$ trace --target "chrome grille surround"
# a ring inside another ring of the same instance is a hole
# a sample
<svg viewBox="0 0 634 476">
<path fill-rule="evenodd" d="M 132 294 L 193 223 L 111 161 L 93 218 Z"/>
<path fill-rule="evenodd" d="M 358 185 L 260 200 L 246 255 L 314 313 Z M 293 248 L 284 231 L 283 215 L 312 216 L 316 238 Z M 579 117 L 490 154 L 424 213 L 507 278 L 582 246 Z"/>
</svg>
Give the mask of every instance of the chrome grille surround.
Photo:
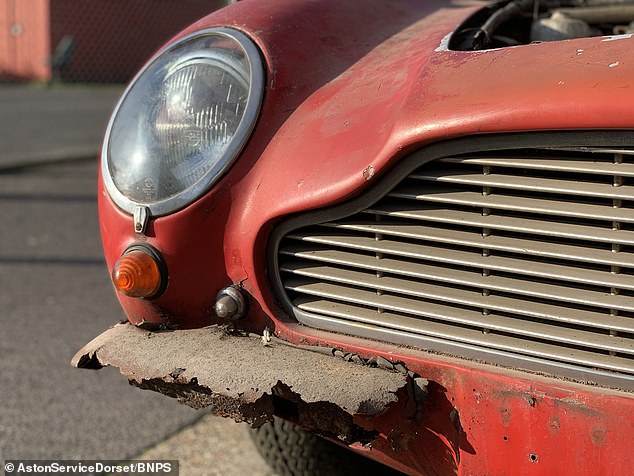
<svg viewBox="0 0 634 476">
<path fill-rule="evenodd" d="M 289 313 L 300 322 L 313 327 L 410 346 L 455 356 L 634 391 L 634 146 L 633 132 L 561 132 L 480 137 L 433 145 L 404 158 L 396 168 L 368 192 L 348 203 L 285 220 L 276 230 L 271 241 L 269 261 L 274 288 Z"/>
</svg>

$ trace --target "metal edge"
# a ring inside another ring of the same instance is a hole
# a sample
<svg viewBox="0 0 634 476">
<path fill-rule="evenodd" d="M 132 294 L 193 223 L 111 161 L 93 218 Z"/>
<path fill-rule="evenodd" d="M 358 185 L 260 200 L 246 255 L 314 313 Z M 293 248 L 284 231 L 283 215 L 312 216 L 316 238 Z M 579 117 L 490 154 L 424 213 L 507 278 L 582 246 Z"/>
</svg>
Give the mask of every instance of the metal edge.
<svg viewBox="0 0 634 476">
<path fill-rule="evenodd" d="M 284 289 L 278 269 L 278 251 L 281 240 L 288 233 L 299 228 L 346 217 L 365 209 L 382 199 L 389 191 L 415 169 L 433 160 L 450 155 L 484 151 L 530 148 L 605 147 L 632 147 L 634 143 L 634 130 L 598 130 L 576 131 L 563 130 L 559 131 L 525 132 L 470 136 L 431 144 L 405 157 L 376 184 L 358 196 L 342 204 L 285 218 L 275 226 L 271 233 L 267 249 L 267 259 L 268 273 L 274 295 L 279 301 L 279 305 L 293 320 L 312 328 L 351 335 L 419 349 L 516 369 L 544 373 L 550 376 L 563 377 L 576 382 L 590 383 L 622 390 L 634 391 L 634 376 L 615 374 L 599 370 L 499 351 L 430 337 L 406 333 L 376 326 L 357 324 L 304 312 L 293 305 Z M 490 362 L 494 355 L 501 362 Z"/>
<path fill-rule="evenodd" d="M 324 330 L 332 331 L 374 340 L 379 340 L 390 343 L 396 343 L 428 352 L 443 354 L 460 359 L 471 359 L 477 362 L 521 371 L 534 372 L 551 377 L 560 378 L 579 383 L 602 385 L 613 389 L 634 392 L 634 375 L 615 374 L 605 371 L 589 368 L 527 356 L 522 356 L 500 350 L 485 348 L 470 344 L 446 340 L 430 336 L 409 333 L 393 329 L 365 324 L 350 322 L 340 319 L 316 315 L 297 309 L 294 314 L 302 324 Z"/>
<path fill-rule="evenodd" d="M 151 58 L 135 76 L 125 90 L 111 114 L 105 134 L 101 151 L 101 171 L 105 187 L 109 195 L 115 204 L 124 211 L 132 215 L 136 207 L 143 206 L 148 208 L 151 216 L 160 216 L 170 214 L 192 203 L 206 193 L 225 173 L 236 160 L 250 138 L 257 122 L 264 96 L 264 63 L 260 52 L 254 42 L 245 34 L 238 30 L 227 27 L 212 27 L 187 35 L 164 47 Z M 215 35 L 229 38 L 237 42 L 244 50 L 249 63 L 251 86 L 244 115 L 239 125 L 235 135 L 236 140 L 230 142 L 224 155 L 224 166 L 212 168 L 200 181 L 177 195 L 161 201 L 149 204 L 136 202 L 129 199 L 118 190 L 110 174 L 108 165 L 109 159 L 109 143 L 113 124 L 124 101 L 141 76 L 163 55 L 169 51 L 185 43 L 201 37 Z"/>
</svg>

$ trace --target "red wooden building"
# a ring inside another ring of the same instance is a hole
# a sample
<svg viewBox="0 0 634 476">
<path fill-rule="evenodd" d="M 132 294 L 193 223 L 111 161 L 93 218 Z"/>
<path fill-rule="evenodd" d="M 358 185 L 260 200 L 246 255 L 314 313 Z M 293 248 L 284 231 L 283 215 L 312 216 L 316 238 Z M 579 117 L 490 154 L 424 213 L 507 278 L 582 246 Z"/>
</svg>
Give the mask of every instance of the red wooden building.
<svg viewBox="0 0 634 476">
<path fill-rule="evenodd" d="M 69 81 L 86 82 L 127 82 L 153 52 L 178 31 L 194 21 L 226 3 L 226 0 L 0 0 L 0 81 L 31 80 L 47 81 L 53 78 Z"/>
</svg>

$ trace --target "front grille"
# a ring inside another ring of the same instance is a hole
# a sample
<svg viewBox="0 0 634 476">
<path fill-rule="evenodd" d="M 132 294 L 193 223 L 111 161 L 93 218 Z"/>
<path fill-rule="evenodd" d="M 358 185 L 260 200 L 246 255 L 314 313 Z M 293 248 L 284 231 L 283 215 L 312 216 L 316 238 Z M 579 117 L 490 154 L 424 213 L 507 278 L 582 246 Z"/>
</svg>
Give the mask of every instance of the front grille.
<svg viewBox="0 0 634 476">
<path fill-rule="evenodd" d="M 634 373 L 634 150 L 601 148 L 545 149 L 508 150 L 444 157 L 423 164 L 398 181 L 378 202 L 342 218 L 288 230 L 281 239 L 276 253 L 280 284 L 300 321 L 304 317 L 309 324 L 362 336 L 375 335 L 379 338 L 497 364 L 508 364 L 529 369 L 565 369 L 585 381 L 593 381 L 595 373 L 623 379 L 617 386 L 632 389 Z"/>
</svg>

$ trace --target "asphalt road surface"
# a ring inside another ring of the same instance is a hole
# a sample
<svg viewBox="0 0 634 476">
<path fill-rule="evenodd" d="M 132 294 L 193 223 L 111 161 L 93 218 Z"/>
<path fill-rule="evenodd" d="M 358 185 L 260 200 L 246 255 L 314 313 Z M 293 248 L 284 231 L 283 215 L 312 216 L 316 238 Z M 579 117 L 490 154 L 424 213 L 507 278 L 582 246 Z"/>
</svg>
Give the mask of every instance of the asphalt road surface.
<svg viewBox="0 0 634 476">
<path fill-rule="evenodd" d="M 72 369 L 69 364 L 71 358 L 85 343 L 123 317 L 111 287 L 101 252 L 96 209 L 96 161 L 90 160 L 5 171 L 0 170 L 0 366 L 0 459 L 100 459 L 121 460 L 144 454 L 147 449 L 156 448 L 150 454 L 192 459 L 181 463 L 183 476 L 202 474 L 244 474 L 245 461 L 249 466 L 249 474 L 269 474 L 268 470 L 254 452 L 244 427 L 216 418 L 200 420 L 205 414 L 185 407 L 164 396 L 131 387 L 115 368 L 93 371 Z M 237 454 L 242 460 L 239 465 L 231 463 Z M 207 436 L 216 442 L 207 444 L 203 440 Z M 204 450 L 195 450 L 194 441 Z"/>
<path fill-rule="evenodd" d="M 95 155 L 101 142 L 110 113 L 122 92 L 122 88 L 118 86 L 99 87 L 63 86 L 52 88 L 39 88 L 0 84 L 0 123 L 2 127 L 0 134 L 0 166 L 4 167 L 36 162 L 45 162 L 76 157 L 91 157 Z"/>
</svg>

